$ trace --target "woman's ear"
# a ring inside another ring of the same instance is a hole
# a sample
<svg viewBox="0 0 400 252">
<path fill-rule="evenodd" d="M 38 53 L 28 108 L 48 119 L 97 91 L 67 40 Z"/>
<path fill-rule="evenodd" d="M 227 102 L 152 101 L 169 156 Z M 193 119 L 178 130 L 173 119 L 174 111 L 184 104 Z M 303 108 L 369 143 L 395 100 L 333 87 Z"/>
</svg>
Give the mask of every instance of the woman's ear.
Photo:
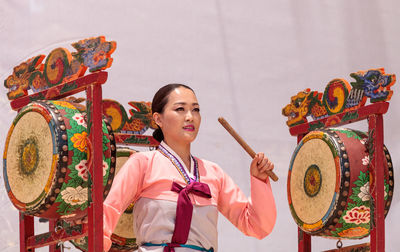
<svg viewBox="0 0 400 252">
<path fill-rule="evenodd" d="M 154 114 L 153 112 L 153 116 L 152 114 L 154 122 L 161 128 L 162 126 L 161 118 L 161 114 L 157 112 L 155 112 Z"/>
</svg>

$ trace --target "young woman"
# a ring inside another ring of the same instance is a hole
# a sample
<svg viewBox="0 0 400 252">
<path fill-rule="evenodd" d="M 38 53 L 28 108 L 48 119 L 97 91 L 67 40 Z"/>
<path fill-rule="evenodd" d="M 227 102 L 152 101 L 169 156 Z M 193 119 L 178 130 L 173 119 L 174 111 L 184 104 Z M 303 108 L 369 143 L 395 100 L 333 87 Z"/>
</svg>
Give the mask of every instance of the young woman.
<svg viewBox="0 0 400 252">
<path fill-rule="evenodd" d="M 196 138 L 200 125 L 201 120 L 199 103 L 193 91 L 190 87 L 180 84 L 170 84 L 163 87 L 155 94 L 152 104 L 153 119 L 159 127 L 152 135 L 161 142 L 159 148 L 153 151 L 136 153 L 130 157 L 116 176 L 109 194 L 104 203 L 104 248 L 107 252 L 111 245 L 110 237 L 118 221 L 119 217 L 131 202 L 135 202 L 134 209 L 135 234 L 140 251 L 165 251 L 187 252 L 204 251 L 218 251 L 217 223 L 218 210 L 241 231 L 247 235 L 262 239 L 271 232 L 276 220 L 276 209 L 270 183 L 266 171 L 275 167 L 262 153 L 258 153 L 250 164 L 251 184 L 251 199 L 247 198 L 227 174 L 215 163 L 192 156 L 191 151 L 191 144 Z"/>
</svg>

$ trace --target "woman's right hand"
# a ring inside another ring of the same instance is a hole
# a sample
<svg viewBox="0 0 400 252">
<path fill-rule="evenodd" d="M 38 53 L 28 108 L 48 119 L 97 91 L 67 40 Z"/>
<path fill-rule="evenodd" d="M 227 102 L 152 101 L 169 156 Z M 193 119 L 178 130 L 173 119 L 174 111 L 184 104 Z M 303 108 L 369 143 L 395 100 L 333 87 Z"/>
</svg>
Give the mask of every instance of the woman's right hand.
<svg viewBox="0 0 400 252">
<path fill-rule="evenodd" d="M 274 164 L 266 157 L 264 153 L 257 153 L 251 163 L 250 167 L 250 171 L 251 175 L 260 180 L 265 182 L 267 180 L 268 176 L 268 171 L 272 171 L 274 168 Z"/>
</svg>

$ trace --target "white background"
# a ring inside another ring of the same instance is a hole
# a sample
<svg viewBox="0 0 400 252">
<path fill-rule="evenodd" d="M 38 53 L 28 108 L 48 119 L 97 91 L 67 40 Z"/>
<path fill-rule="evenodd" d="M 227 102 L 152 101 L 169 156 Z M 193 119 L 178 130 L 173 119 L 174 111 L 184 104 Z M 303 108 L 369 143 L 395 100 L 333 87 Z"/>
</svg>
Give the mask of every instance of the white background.
<svg viewBox="0 0 400 252">
<path fill-rule="evenodd" d="M 275 164 L 275 171 L 280 179 L 273 187 L 278 211 L 278 218 L 273 232 L 266 238 L 260 241 L 243 235 L 221 215 L 219 225 L 219 239 L 220 251 L 297 251 L 297 227 L 290 213 L 287 201 L 286 186 L 289 161 L 296 144 L 296 138 L 290 135 L 281 110 L 290 100 L 291 96 L 306 88 L 323 92 L 327 83 L 334 78 L 344 78 L 351 82 L 349 74 L 356 71 L 380 67 L 385 67 L 387 73 L 400 74 L 400 30 L 399 26 L 400 4 L 394 0 L 379 1 L 365 0 L 284 0 L 276 1 L 254 0 L 194 0 L 70 1 L 14 1 L 0 0 L 0 78 L 2 82 L 12 72 L 12 68 L 28 58 L 40 53 L 47 54 L 53 49 L 61 46 L 72 50 L 71 43 L 82 39 L 105 34 L 107 40 L 117 40 L 117 49 L 113 55 L 114 61 L 103 89 L 103 97 L 117 100 L 128 109 L 128 101 L 141 100 L 150 101 L 155 91 L 164 84 L 175 82 L 188 84 L 195 90 L 199 100 L 203 119 L 199 136 L 193 146 L 193 152 L 196 156 L 218 162 L 248 195 L 249 191 L 249 157 L 217 122 L 218 116 L 224 116 L 255 150 L 265 152 Z M 400 244 L 398 237 L 400 205 L 399 185 L 400 143 L 399 118 L 400 92 L 398 83 L 393 86 L 394 93 L 388 113 L 384 116 L 385 142 L 391 153 L 395 171 L 395 190 L 392 206 L 386 219 L 386 251 L 398 251 Z M 18 213 L 10 203 L 1 178 L 0 184 L 0 251 L 18 251 Z M 0 138 L 3 148 L 7 132 L 16 113 L 10 109 L 5 88 L 0 88 Z M 312 238 L 313 251 L 335 248 L 336 241 L 320 238 Z M 46 231 L 46 225 L 36 225 L 37 233 Z M 366 121 L 352 126 L 359 129 L 366 129 Z M 370 239 L 354 242 L 345 240 L 344 245 L 366 242 Z M 45 248 L 36 251 L 49 251 Z"/>
</svg>

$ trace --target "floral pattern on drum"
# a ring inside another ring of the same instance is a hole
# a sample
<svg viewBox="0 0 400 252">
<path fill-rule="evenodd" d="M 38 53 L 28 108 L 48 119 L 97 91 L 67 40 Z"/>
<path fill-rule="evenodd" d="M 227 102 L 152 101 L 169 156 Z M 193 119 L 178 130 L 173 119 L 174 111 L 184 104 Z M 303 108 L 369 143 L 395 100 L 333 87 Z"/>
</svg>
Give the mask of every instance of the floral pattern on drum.
<svg viewBox="0 0 400 252">
<path fill-rule="evenodd" d="M 87 128 L 86 119 L 85 121 L 84 115 L 80 113 L 76 113 L 72 118 L 76 121 L 77 124 L 82 126 L 86 128 Z"/>
<path fill-rule="evenodd" d="M 62 198 L 67 204 L 74 205 L 80 205 L 84 204 L 87 200 L 88 196 L 88 188 L 83 188 L 80 186 L 79 186 L 75 188 L 73 187 L 68 187 L 64 190 L 61 192 Z"/>
<path fill-rule="evenodd" d="M 370 209 L 364 206 L 360 206 L 362 207 L 355 207 L 349 210 L 343 218 L 346 223 L 353 223 L 357 225 L 361 224 L 362 223 L 369 223 L 370 219 Z"/>
<path fill-rule="evenodd" d="M 339 237 L 360 237 L 360 236 L 364 237 L 368 235 L 369 233 L 369 228 L 360 227 L 356 227 L 354 228 L 346 229 L 339 233 L 338 234 Z"/>
<path fill-rule="evenodd" d="M 58 196 L 56 200 L 59 204 L 57 212 L 62 216 L 69 216 L 74 213 L 75 210 L 85 210 L 88 206 L 88 187 L 90 183 L 87 164 L 87 141 L 89 136 L 87 132 L 87 126 L 83 114 L 74 106 L 70 103 L 62 101 L 51 101 L 59 111 L 65 111 L 65 118 L 67 135 L 70 140 L 68 143 L 68 151 L 70 159 L 68 166 L 70 173 L 67 175 L 70 179 L 66 179 L 61 188 L 61 192 Z M 102 130 L 103 132 L 103 185 L 105 186 L 108 180 L 111 157 L 106 157 L 105 153 L 110 147 L 110 141 L 107 136 L 108 132 L 106 124 L 103 122 Z"/>
<path fill-rule="evenodd" d="M 330 129 L 331 131 L 338 132 L 345 134 L 349 138 L 354 138 L 360 140 L 360 141 L 363 140 L 362 136 L 360 136 L 361 132 L 360 132 L 353 130 L 350 131 L 346 129 L 337 129 L 334 128 Z"/>
<path fill-rule="evenodd" d="M 370 189 L 370 186 L 368 181 L 366 184 L 361 187 L 360 188 L 360 192 L 357 196 L 363 201 L 369 201 L 370 199 L 369 193 Z"/>
<path fill-rule="evenodd" d="M 75 168 L 78 172 L 78 176 L 82 178 L 85 181 L 89 180 L 88 179 L 88 173 L 87 160 L 81 160 L 80 163 L 75 166 Z"/>
<path fill-rule="evenodd" d="M 73 142 L 73 147 L 76 148 L 82 152 L 84 152 L 86 151 L 87 143 L 87 138 L 88 136 L 86 132 L 82 132 L 82 134 L 80 133 L 75 133 L 71 138 L 72 144 Z"/>
<path fill-rule="evenodd" d="M 370 189 L 369 177 L 369 172 L 364 172 L 360 171 L 358 178 L 354 183 L 353 192 L 350 198 L 354 203 L 349 203 L 347 208 L 338 222 L 342 224 L 342 227 L 338 228 L 334 231 L 332 233 L 334 237 L 347 238 L 352 238 L 357 239 L 362 238 L 369 234 L 370 230 L 370 220 L 371 216 L 370 207 L 370 201 L 371 199 L 369 191 Z M 389 186 L 385 179 L 384 183 L 385 187 L 384 191 L 385 195 L 385 200 L 387 200 L 389 190 Z"/>
</svg>

